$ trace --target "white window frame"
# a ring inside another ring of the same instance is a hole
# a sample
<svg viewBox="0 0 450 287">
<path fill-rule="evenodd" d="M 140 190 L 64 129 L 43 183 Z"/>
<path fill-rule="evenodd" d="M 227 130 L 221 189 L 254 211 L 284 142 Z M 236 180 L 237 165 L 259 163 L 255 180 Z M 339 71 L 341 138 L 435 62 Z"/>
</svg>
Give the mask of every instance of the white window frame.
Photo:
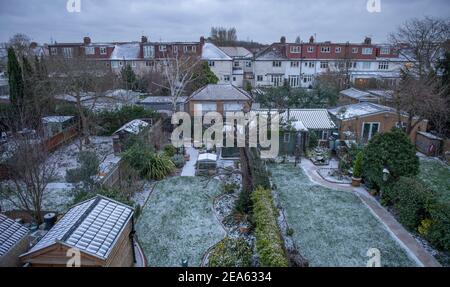
<svg viewBox="0 0 450 287">
<path fill-rule="evenodd" d="M 329 68 L 329 64 L 328 61 L 321 61 L 320 64 L 320 68 L 323 69 L 327 69 Z"/>
<path fill-rule="evenodd" d="M 225 82 L 230 82 L 230 78 L 231 80 L 230 75 L 224 75 L 223 78 Z"/>
<path fill-rule="evenodd" d="M 290 53 L 297 54 L 301 53 L 301 51 L 300 46 L 290 46 Z"/>
<path fill-rule="evenodd" d="M 373 48 L 369 47 L 364 47 L 362 50 L 362 54 L 365 55 L 372 55 L 373 53 Z"/>
<path fill-rule="evenodd" d="M 73 48 L 71 47 L 64 47 L 63 50 L 63 56 L 66 58 L 73 58 Z"/>
<path fill-rule="evenodd" d="M 353 47 L 352 50 L 353 55 L 354 54 L 358 53 L 359 49 L 358 47 Z"/>
<path fill-rule="evenodd" d="M 314 52 L 314 48 L 316 47 L 312 46 L 308 46 L 307 51 L 309 53 L 313 53 Z"/>
<path fill-rule="evenodd" d="M 51 47 L 50 52 L 50 54 L 54 56 L 58 54 L 58 49 L 55 47 Z"/>
<path fill-rule="evenodd" d="M 159 45 L 159 48 L 158 48 L 160 52 L 166 52 L 167 50 L 167 45 Z"/>
<path fill-rule="evenodd" d="M 233 64 L 234 67 L 240 67 L 240 61 L 234 61 Z"/>
<path fill-rule="evenodd" d="M 300 85 L 300 76 L 298 75 L 290 75 L 288 76 L 289 84 L 292 87 L 299 87 Z"/>
<path fill-rule="evenodd" d="M 383 55 L 390 55 L 390 47 L 381 47 L 380 50 L 380 54 Z"/>
<path fill-rule="evenodd" d="M 154 67 L 154 62 L 152 61 L 146 61 L 146 67 Z"/>
<path fill-rule="evenodd" d="M 215 61 L 210 61 L 212 60 L 208 61 L 208 66 L 210 67 L 214 67 L 215 65 Z"/>
<path fill-rule="evenodd" d="M 331 50 L 330 46 L 321 46 L 321 53 L 330 53 L 331 51 Z"/>
<path fill-rule="evenodd" d="M 153 58 L 154 58 L 154 54 L 155 54 L 154 50 L 154 46 L 145 45 L 143 49 L 144 49 L 144 58 L 148 59 Z"/>
<path fill-rule="evenodd" d="M 90 46 L 86 46 L 88 47 L 85 47 L 85 55 L 95 55 L 95 47 Z"/>
<path fill-rule="evenodd" d="M 246 67 L 248 68 L 252 67 L 252 62 L 250 61 L 246 61 Z"/>
<path fill-rule="evenodd" d="M 271 75 L 271 82 L 273 86 L 278 87 L 282 86 L 284 81 L 283 76 L 281 75 Z"/>
<path fill-rule="evenodd" d="M 303 75 L 303 83 L 311 83 L 313 80 L 313 75 L 312 75 L 307 74 Z"/>
<path fill-rule="evenodd" d="M 272 65 L 274 66 L 272 67 L 282 67 L 282 62 L 280 61 L 273 61 Z"/>
<path fill-rule="evenodd" d="M 264 79 L 263 75 L 257 75 L 257 82 L 261 82 L 265 80 Z"/>
<path fill-rule="evenodd" d="M 298 61 L 291 61 L 290 64 L 291 67 L 294 68 L 298 68 L 300 64 L 300 62 Z"/>
<path fill-rule="evenodd" d="M 362 69 L 365 70 L 370 70 L 371 68 L 371 62 L 367 62 L 366 61 L 362 62 Z"/>
<path fill-rule="evenodd" d="M 102 47 L 98 48 L 100 49 L 100 55 L 106 55 L 107 53 L 107 47 Z"/>
<path fill-rule="evenodd" d="M 136 67 L 137 65 L 136 61 L 132 61 L 132 67 Z"/>
<path fill-rule="evenodd" d="M 361 136 L 361 141 L 365 140 L 364 139 L 364 126 L 367 124 L 371 125 L 370 126 L 367 142 L 371 139 L 373 135 L 372 131 L 374 123 L 378 125 L 377 133 L 379 133 L 381 129 L 381 123 L 379 122 L 364 122 L 362 123 Z"/>
<path fill-rule="evenodd" d="M 389 70 L 389 62 L 387 61 L 382 61 L 378 63 L 378 70 Z"/>
<path fill-rule="evenodd" d="M 336 47 L 335 49 L 335 53 L 341 53 L 342 52 L 342 48 L 340 47 Z"/>
</svg>

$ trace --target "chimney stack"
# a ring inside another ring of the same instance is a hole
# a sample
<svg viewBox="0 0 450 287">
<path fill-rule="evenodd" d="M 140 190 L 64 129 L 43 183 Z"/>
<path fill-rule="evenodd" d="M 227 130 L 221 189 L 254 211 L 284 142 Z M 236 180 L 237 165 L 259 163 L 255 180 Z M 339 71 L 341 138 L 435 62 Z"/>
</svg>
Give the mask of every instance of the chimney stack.
<svg viewBox="0 0 450 287">
<path fill-rule="evenodd" d="M 200 42 L 201 46 L 203 46 L 205 42 L 205 40 L 204 36 L 201 36 L 200 38 Z"/>
<path fill-rule="evenodd" d="M 148 40 L 147 36 L 142 36 L 141 39 L 141 43 L 147 43 L 148 41 Z"/>
<path fill-rule="evenodd" d="M 315 39 L 314 40 L 314 36 L 312 36 L 309 38 L 309 42 L 310 44 L 314 43 Z"/>
<path fill-rule="evenodd" d="M 370 45 L 371 43 L 371 38 L 370 37 L 366 37 L 364 40 L 364 44 L 366 44 Z"/>
<path fill-rule="evenodd" d="M 91 40 L 90 37 L 84 37 L 83 40 L 84 44 L 87 45 L 91 44 Z"/>
<path fill-rule="evenodd" d="M 280 43 L 285 44 L 286 42 L 286 37 L 284 36 L 282 36 L 280 40 Z"/>
</svg>

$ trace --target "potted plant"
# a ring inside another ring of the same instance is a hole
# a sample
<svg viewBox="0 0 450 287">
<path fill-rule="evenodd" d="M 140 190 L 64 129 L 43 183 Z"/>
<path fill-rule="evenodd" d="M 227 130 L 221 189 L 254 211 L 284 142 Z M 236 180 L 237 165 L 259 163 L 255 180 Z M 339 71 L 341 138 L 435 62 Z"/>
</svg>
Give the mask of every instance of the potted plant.
<svg viewBox="0 0 450 287">
<path fill-rule="evenodd" d="M 362 173 L 362 166 L 364 154 L 361 150 L 357 155 L 354 163 L 353 170 L 352 182 L 352 186 L 356 187 L 360 186 Z"/>
</svg>

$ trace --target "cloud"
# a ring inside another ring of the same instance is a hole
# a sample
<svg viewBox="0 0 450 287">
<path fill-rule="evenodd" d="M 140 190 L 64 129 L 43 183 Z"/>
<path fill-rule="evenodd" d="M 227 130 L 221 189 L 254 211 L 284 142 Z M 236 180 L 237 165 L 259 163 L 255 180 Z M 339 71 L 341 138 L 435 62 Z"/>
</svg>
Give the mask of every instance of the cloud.
<svg viewBox="0 0 450 287">
<path fill-rule="evenodd" d="M 7 41 L 14 33 L 25 33 L 38 42 L 48 42 L 52 39 L 60 42 L 71 41 L 81 41 L 82 37 L 88 35 L 95 41 L 125 41 L 138 40 L 142 34 L 148 35 L 152 40 L 198 40 L 201 35 L 208 36 L 211 26 L 236 27 L 240 39 L 249 39 L 266 43 L 277 41 L 283 35 L 292 41 L 299 35 L 304 40 L 316 33 L 318 40 L 345 41 L 360 42 L 366 36 L 372 36 L 376 42 L 384 42 L 388 34 L 408 18 L 425 16 L 446 17 L 450 14 L 450 6 L 446 0 L 381 0 L 381 13 L 369 13 L 366 9 L 367 0 L 349 0 L 343 1 L 313 0 L 171 0 L 81 0 L 81 13 L 68 13 L 66 9 L 67 0 L 0 0 L 0 42 Z"/>
</svg>

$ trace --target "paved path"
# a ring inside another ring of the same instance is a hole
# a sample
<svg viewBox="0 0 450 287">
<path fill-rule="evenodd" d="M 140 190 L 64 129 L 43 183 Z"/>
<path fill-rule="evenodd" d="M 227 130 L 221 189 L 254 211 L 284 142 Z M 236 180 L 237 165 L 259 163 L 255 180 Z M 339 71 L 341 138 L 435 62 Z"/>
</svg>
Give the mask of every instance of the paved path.
<svg viewBox="0 0 450 287">
<path fill-rule="evenodd" d="M 324 180 L 317 172 L 318 167 L 313 164 L 310 160 L 303 158 L 302 157 L 301 166 L 310 179 L 317 184 L 333 189 L 351 191 L 355 193 L 372 212 L 386 227 L 391 234 L 409 253 L 419 264 L 425 267 L 441 267 L 440 263 L 420 245 L 402 225 L 362 187 L 355 188 L 347 184 L 335 184 Z"/>
<path fill-rule="evenodd" d="M 199 155 L 198 150 L 192 147 L 188 147 L 190 148 L 187 148 L 187 152 L 190 156 L 190 158 L 188 162 L 186 162 L 185 166 L 184 166 L 182 171 L 181 176 L 191 177 L 195 176 L 195 170 L 196 166 L 195 166 Z"/>
</svg>

